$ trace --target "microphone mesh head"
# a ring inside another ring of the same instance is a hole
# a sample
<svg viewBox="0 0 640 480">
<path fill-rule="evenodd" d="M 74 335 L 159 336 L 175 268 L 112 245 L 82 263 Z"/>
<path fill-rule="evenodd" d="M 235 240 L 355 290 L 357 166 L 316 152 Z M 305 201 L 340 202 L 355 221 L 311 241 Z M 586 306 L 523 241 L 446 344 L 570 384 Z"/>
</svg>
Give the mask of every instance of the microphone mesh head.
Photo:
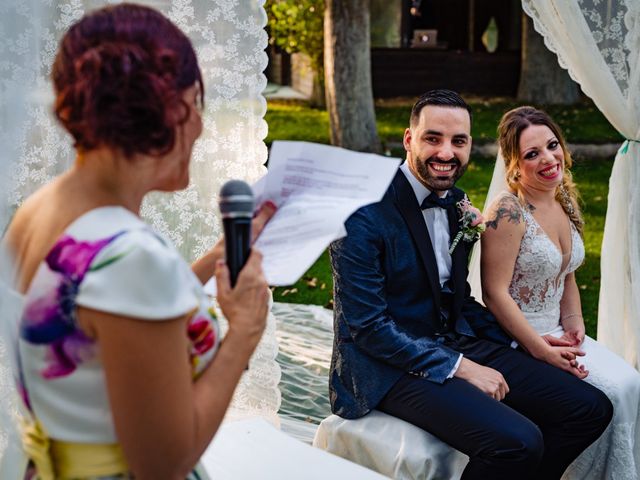
<svg viewBox="0 0 640 480">
<path fill-rule="evenodd" d="M 252 217 L 254 208 L 254 202 L 253 193 L 250 186 L 246 182 L 239 180 L 230 180 L 221 187 L 219 198 L 219 207 L 223 218 L 234 217 Z"/>
</svg>

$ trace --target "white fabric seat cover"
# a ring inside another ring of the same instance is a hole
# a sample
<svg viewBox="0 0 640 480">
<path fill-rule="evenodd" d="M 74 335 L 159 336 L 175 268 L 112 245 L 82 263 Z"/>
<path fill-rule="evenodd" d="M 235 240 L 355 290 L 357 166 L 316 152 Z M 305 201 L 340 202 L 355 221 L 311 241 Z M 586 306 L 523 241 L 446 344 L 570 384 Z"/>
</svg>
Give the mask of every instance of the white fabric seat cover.
<svg viewBox="0 0 640 480">
<path fill-rule="evenodd" d="M 332 415 L 323 420 L 318 427 L 313 443 L 317 447 L 376 471 L 386 476 L 399 480 L 459 479 L 468 461 L 468 457 L 435 437 L 431 434 L 409 423 L 376 410 L 374 410 L 365 416 L 354 420 L 344 419 L 336 415 Z"/>
</svg>

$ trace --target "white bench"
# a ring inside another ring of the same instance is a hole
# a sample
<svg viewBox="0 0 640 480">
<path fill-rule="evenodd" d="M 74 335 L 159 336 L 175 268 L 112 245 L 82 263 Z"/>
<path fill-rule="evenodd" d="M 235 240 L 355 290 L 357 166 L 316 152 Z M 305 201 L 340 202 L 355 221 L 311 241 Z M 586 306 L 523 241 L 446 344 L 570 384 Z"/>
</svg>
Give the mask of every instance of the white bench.
<svg viewBox="0 0 640 480">
<path fill-rule="evenodd" d="M 409 423 L 381 412 L 375 410 L 361 418 L 350 421 L 335 415 L 329 416 L 320 423 L 313 442 L 314 446 L 359 464 L 391 478 L 399 480 L 430 480 L 459 479 L 468 461 L 468 457 L 425 431 Z"/>
</svg>

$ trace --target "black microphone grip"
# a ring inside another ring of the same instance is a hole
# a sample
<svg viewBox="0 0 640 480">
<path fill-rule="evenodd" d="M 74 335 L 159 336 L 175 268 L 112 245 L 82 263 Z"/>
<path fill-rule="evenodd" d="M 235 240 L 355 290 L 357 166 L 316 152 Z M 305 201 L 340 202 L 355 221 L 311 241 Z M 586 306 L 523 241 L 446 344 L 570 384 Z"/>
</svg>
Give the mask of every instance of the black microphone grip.
<svg viewBox="0 0 640 480">
<path fill-rule="evenodd" d="M 248 184 L 239 180 L 230 180 L 223 185 L 220 192 L 219 204 L 224 230 L 226 261 L 230 274 L 230 283 L 233 288 L 236 284 L 239 273 L 245 264 L 250 254 L 251 236 L 251 227 L 254 205 L 253 192 Z"/>
<path fill-rule="evenodd" d="M 223 223 L 225 241 L 226 263 L 230 273 L 230 281 L 231 287 L 235 287 L 239 273 L 244 266 L 250 254 L 251 230 L 251 218 L 224 218 Z"/>
<path fill-rule="evenodd" d="M 254 200 L 253 193 L 250 186 L 245 182 L 237 180 L 232 180 L 227 182 L 222 186 L 219 197 L 219 205 L 222 218 L 225 240 L 225 247 L 226 261 L 230 274 L 230 282 L 232 289 L 235 285 L 239 274 L 250 254 L 252 217 L 253 216 Z"/>
</svg>

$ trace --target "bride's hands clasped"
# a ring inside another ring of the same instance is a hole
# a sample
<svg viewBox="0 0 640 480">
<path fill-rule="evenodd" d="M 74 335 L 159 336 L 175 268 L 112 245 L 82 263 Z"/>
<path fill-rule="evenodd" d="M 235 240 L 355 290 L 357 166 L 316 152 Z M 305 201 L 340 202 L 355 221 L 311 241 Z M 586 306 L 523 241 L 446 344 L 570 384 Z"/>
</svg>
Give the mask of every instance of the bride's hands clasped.
<svg viewBox="0 0 640 480">
<path fill-rule="evenodd" d="M 585 356 L 585 352 L 578 348 L 573 346 L 571 342 L 563 337 L 557 338 L 550 335 L 545 335 L 541 337 L 545 340 L 547 347 L 539 358 L 546 362 L 570 373 L 581 379 L 587 378 L 589 372 L 584 366 L 578 362 L 577 357 Z"/>
</svg>

